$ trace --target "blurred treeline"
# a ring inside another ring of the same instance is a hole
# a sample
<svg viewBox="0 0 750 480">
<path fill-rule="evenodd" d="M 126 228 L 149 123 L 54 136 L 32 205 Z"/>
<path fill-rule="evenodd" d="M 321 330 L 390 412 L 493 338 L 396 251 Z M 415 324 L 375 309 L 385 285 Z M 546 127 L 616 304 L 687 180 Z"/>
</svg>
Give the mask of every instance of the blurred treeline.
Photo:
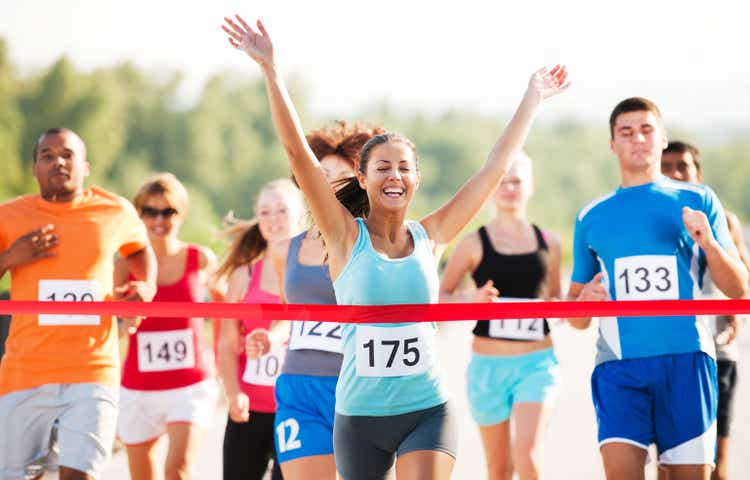
<svg viewBox="0 0 750 480">
<path fill-rule="evenodd" d="M 264 88 L 260 78 L 220 72 L 208 80 L 196 101 L 188 107 L 179 103 L 180 72 L 156 73 L 143 71 L 128 62 L 90 72 L 80 71 L 64 57 L 43 70 L 21 76 L 10 60 L 6 44 L 0 43 L 0 202 L 18 195 L 38 191 L 31 173 L 33 143 L 41 131 L 54 126 L 66 126 L 79 132 L 88 145 L 88 157 L 93 171 L 88 184 L 98 184 L 130 198 L 141 181 L 151 172 L 172 171 L 188 186 L 191 196 L 190 214 L 184 230 L 184 238 L 223 248 L 213 234 L 220 226 L 222 216 L 231 209 L 240 217 L 252 217 L 253 201 L 260 185 L 271 179 L 289 174 L 286 160 L 273 130 Z M 569 247 L 575 213 L 591 199 L 617 187 L 616 159 L 608 152 L 608 127 L 572 118 L 537 122 L 526 149 L 535 162 L 536 192 L 529 211 L 534 222 L 559 232 Z M 446 199 L 479 167 L 507 120 L 482 116 L 472 111 L 449 111 L 437 116 L 405 113 L 383 103 L 346 120 L 360 119 L 384 124 L 387 129 L 401 131 L 414 140 L 421 153 L 422 187 L 414 203 L 413 216 L 422 215 Z M 671 128 L 671 135 L 694 140 L 702 148 L 707 182 L 715 188 L 725 205 L 744 219 L 750 218 L 750 138 L 748 130 L 725 132 L 681 132 Z M 291 82 L 290 87 L 307 129 L 316 128 L 329 119 L 313 118 L 305 112 L 304 80 Z"/>
</svg>

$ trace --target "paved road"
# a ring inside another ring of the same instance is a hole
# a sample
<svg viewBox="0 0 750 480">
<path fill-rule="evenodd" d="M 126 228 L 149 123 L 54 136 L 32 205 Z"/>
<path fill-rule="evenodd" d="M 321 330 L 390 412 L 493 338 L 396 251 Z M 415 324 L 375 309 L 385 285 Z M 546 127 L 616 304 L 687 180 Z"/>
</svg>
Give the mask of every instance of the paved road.
<svg viewBox="0 0 750 480">
<path fill-rule="evenodd" d="M 544 477 L 550 479 L 603 479 L 603 471 L 596 444 L 595 422 L 588 382 L 593 367 L 595 330 L 580 332 L 565 326 L 554 330 L 557 354 L 561 362 L 564 386 L 547 434 L 543 470 Z M 460 415 L 461 427 L 460 451 L 453 478 L 462 480 L 486 478 L 482 449 L 477 429 L 470 417 L 465 394 L 465 369 L 469 359 L 469 351 L 471 322 L 461 322 L 442 327 L 439 339 L 443 366 L 447 381 Z M 739 406 L 750 404 L 750 381 L 740 382 L 736 400 L 736 415 L 730 466 L 730 478 L 739 479 L 750 478 L 750 458 L 742 454 L 750 451 L 750 413 Z M 221 442 L 224 424 L 224 413 L 217 411 L 216 422 L 204 441 L 194 478 L 200 480 L 220 479 Z M 109 480 L 128 480 L 127 463 L 124 453 L 116 454 L 103 478 Z M 745 327 L 739 340 L 742 356 L 740 375 L 743 379 L 750 375 L 750 329 Z M 652 463 L 647 469 L 649 479 L 654 478 Z"/>
</svg>

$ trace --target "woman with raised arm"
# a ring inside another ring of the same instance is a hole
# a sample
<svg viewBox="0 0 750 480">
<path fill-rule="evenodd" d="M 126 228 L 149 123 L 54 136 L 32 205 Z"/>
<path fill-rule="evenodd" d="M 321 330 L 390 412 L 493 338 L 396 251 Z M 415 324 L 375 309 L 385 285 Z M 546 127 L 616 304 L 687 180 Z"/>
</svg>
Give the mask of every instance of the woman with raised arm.
<svg viewBox="0 0 750 480">
<path fill-rule="evenodd" d="M 432 303 L 438 301 L 437 261 L 445 246 L 473 218 L 496 189 L 515 154 L 521 150 L 540 101 L 567 88 L 565 67 L 535 72 L 520 106 L 483 167 L 443 207 L 418 222 L 405 220 L 407 209 L 420 181 L 417 154 L 412 142 L 397 133 L 378 134 L 363 146 L 356 176 L 337 192 L 331 188 L 307 142 L 291 100 L 275 66 L 271 39 L 259 20 L 256 31 L 238 16 L 236 22 L 227 18 L 224 29 L 231 45 L 249 55 L 262 67 L 275 126 L 286 152 L 294 175 L 302 189 L 324 241 L 338 305 L 370 305 Z M 436 366 L 435 326 L 427 323 L 415 323 L 399 318 L 400 323 L 342 325 L 343 361 L 337 389 L 334 445 L 337 470 L 344 479 L 383 479 L 395 460 L 398 479 L 450 478 L 456 453 L 456 425 Z"/>
<path fill-rule="evenodd" d="M 233 319 L 224 318 L 220 326 L 218 352 L 218 366 L 228 400 L 229 410 L 223 445 L 223 480 L 259 480 L 263 478 L 270 460 L 273 459 L 272 480 L 282 479 L 274 448 L 274 417 L 276 409 L 274 387 L 283 359 L 284 348 L 271 351 L 259 358 L 245 352 L 245 337 L 256 328 L 270 328 L 271 321 L 254 318 Z M 255 209 L 256 221 L 234 221 L 225 233 L 234 239 L 217 273 L 229 277 L 226 301 L 233 302 L 268 304 L 281 302 L 273 266 L 266 261 L 269 245 L 300 233 L 304 222 L 304 202 L 299 191 L 289 179 L 279 179 L 265 184 L 259 193 Z"/>
<path fill-rule="evenodd" d="M 204 318 L 184 318 L 146 317 L 131 334 L 122 373 L 117 434 L 126 447 L 131 479 L 154 480 L 159 477 L 169 480 L 190 479 L 204 430 L 209 427 L 213 419 L 218 394 L 212 360 L 204 341 Z M 179 237 L 180 228 L 186 217 L 188 206 L 188 194 L 181 182 L 172 173 L 160 173 L 146 180 L 137 191 L 133 203 L 147 229 L 158 263 L 157 291 L 154 301 L 202 302 L 208 289 L 213 301 L 221 301 L 221 289 L 211 281 L 216 264 L 215 256 L 209 248 L 184 242 Z M 155 457 L 156 444 L 166 434 L 170 442 L 162 476 Z M 129 277 L 126 259 L 118 258 L 115 262 L 115 285 L 127 284 Z"/>
<path fill-rule="evenodd" d="M 322 479 L 336 479 L 333 444 L 335 391 L 342 360 L 341 324 L 307 321 L 294 321 L 292 325 L 288 349 L 275 391 L 277 406 L 275 425 L 277 455 L 285 480 Z M 278 277 L 282 301 L 299 304 L 337 304 L 325 257 L 325 248 L 319 230 L 314 226 L 298 236 L 277 243 L 270 247 L 269 253 Z M 350 126 L 341 121 L 331 126 L 319 129 L 307 135 L 307 141 L 320 164 L 327 181 L 333 186 L 342 180 L 353 176 L 361 147 L 375 135 L 383 132 L 382 128 L 357 124 Z M 255 336 L 249 335 L 256 341 L 266 342 L 272 350 L 269 331 Z"/>
<path fill-rule="evenodd" d="M 510 480 L 514 467 L 521 480 L 538 478 L 543 436 L 559 384 L 559 365 L 554 353 L 547 319 L 540 318 L 512 320 L 479 320 L 473 331 L 472 358 L 467 371 L 468 396 L 472 414 L 481 429 L 489 480 Z M 498 295 L 510 299 L 547 299 L 560 297 L 560 242 L 557 236 L 530 223 L 526 214 L 527 205 L 533 191 L 532 159 L 520 152 L 493 197 L 496 214 L 490 223 L 469 234 L 460 241 L 448 262 L 441 281 L 441 301 L 487 302 L 495 300 Z M 455 291 L 467 273 L 471 275 L 477 288 L 461 292 Z M 511 436 L 511 416 L 515 430 Z"/>
</svg>

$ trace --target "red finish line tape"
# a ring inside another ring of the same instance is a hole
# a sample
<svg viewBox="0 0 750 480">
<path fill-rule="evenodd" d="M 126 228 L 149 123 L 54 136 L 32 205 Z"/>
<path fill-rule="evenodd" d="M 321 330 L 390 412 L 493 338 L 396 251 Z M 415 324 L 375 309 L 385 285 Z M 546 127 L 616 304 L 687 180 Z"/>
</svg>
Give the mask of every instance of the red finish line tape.
<svg viewBox="0 0 750 480">
<path fill-rule="evenodd" d="M 270 304 L 159 302 L 76 302 L 0 301 L 0 314 L 49 314 L 102 315 L 159 317 L 252 318 L 262 320 L 307 320 L 349 323 L 439 322 L 450 321 L 531 318 L 547 318 L 661 316 L 750 314 L 750 300 L 671 300 L 667 301 L 536 302 L 515 302 L 358 306 Z"/>
</svg>

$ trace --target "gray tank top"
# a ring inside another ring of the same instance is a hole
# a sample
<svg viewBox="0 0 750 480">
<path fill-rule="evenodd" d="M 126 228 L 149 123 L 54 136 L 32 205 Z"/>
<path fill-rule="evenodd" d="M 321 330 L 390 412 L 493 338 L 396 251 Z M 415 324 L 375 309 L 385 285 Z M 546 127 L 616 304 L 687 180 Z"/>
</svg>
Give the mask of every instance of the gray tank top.
<svg viewBox="0 0 750 480">
<path fill-rule="evenodd" d="M 292 326 L 292 335 L 282 370 L 283 374 L 322 376 L 338 376 L 343 357 L 341 353 L 314 348 L 317 342 L 323 347 L 334 350 L 336 345 L 340 345 L 341 329 L 339 324 L 333 324 L 309 321 L 293 321 Z M 312 266 L 299 263 L 299 249 L 307 231 L 290 240 L 283 285 L 286 301 L 291 304 L 337 304 L 327 265 Z"/>
</svg>

